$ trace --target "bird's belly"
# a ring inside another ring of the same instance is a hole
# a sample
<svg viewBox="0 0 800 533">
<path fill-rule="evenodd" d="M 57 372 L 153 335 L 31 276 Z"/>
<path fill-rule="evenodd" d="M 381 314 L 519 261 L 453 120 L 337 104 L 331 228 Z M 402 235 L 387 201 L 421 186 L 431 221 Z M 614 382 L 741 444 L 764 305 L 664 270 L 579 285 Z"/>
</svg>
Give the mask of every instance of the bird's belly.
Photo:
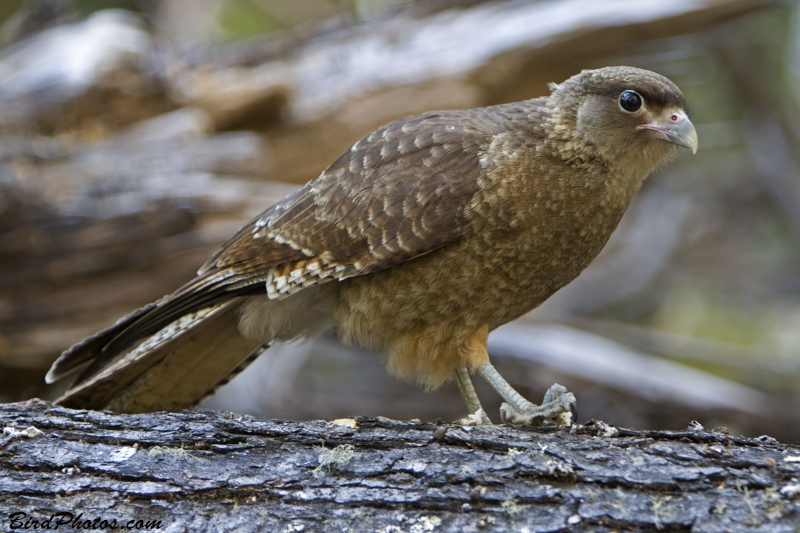
<svg viewBox="0 0 800 533">
<path fill-rule="evenodd" d="M 597 254 L 607 238 L 586 240 L 560 229 L 544 235 L 488 233 L 458 242 L 387 270 L 349 279 L 340 284 L 335 313 L 338 334 L 348 343 L 389 351 L 389 369 L 402 377 L 425 376 L 425 385 L 436 386 L 460 363 L 459 354 L 478 330 L 489 331 L 533 309 L 577 276 Z M 407 360 L 413 369 L 408 371 L 396 361 Z"/>
</svg>

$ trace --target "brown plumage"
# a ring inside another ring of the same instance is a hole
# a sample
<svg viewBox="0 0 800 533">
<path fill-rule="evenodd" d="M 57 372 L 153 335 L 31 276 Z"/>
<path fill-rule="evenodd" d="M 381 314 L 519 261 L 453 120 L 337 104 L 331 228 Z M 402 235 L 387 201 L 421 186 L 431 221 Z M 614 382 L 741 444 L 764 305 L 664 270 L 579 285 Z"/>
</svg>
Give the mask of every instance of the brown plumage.
<svg viewBox="0 0 800 533">
<path fill-rule="evenodd" d="M 48 382 L 84 367 L 74 384 L 58 402 L 64 405 L 130 412 L 182 408 L 195 404 L 262 352 L 271 342 L 310 336 L 332 327 L 345 342 L 384 351 L 389 371 L 433 389 L 452 376 L 458 367 L 478 372 L 487 361 L 486 341 L 489 331 L 528 312 L 577 276 L 601 250 L 646 176 L 683 145 L 696 150 L 696 134 L 684 111 L 685 101 L 679 89 L 665 77 L 625 66 L 583 72 L 552 88 L 550 97 L 477 109 L 426 113 L 392 122 L 356 143 L 315 179 L 247 224 L 201 268 L 196 278 L 170 296 L 135 312 L 63 353 L 48 374 Z"/>
</svg>

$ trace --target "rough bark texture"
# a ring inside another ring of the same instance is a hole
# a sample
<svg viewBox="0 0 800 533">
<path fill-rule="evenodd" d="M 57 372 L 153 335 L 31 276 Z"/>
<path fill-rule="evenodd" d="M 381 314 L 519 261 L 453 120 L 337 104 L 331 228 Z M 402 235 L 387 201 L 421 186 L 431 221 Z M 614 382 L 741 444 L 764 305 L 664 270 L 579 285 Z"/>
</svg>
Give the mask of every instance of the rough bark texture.
<svg viewBox="0 0 800 533">
<path fill-rule="evenodd" d="M 69 530 L 70 516 L 84 527 L 102 528 L 102 519 L 126 527 L 175 531 L 409 531 L 413 532 L 516 531 L 733 531 L 796 532 L 800 526 L 800 447 L 779 444 L 767 436 L 756 439 L 735 438 L 723 429 L 710 432 L 698 427 L 676 432 L 617 429 L 595 422 L 569 430 L 518 428 L 499 426 L 474 428 L 372 418 L 337 421 L 290 422 L 207 411 L 116 416 L 110 413 L 70 410 L 35 401 L 0 406 L 0 422 L 5 427 L 0 446 L 0 518 L 3 530 L 23 529 L 27 520 L 51 520 L 49 526 Z"/>
</svg>

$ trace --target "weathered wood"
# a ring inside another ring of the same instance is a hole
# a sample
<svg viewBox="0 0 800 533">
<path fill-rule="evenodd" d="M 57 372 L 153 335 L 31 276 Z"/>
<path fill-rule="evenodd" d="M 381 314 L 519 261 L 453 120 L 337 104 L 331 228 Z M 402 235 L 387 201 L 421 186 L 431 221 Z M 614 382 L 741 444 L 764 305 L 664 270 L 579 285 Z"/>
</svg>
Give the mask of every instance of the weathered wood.
<svg viewBox="0 0 800 533">
<path fill-rule="evenodd" d="M 723 428 L 708 432 L 698 425 L 683 431 L 637 431 L 610 427 L 598 421 L 567 429 L 537 429 L 500 426 L 475 427 L 373 418 L 298 423 L 208 411 L 127 415 L 65 409 L 37 400 L 0 406 L 0 425 L 6 426 L 0 444 L 0 519 L 4 530 L 20 529 L 26 520 L 103 521 L 158 523 L 165 531 L 401 531 L 424 532 L 513 531 L 732 531 L 795 532 L 800 524 L 800 447 L 783 445 L 768 437 L 749 439 L 734 437 Z"/>
</svg>

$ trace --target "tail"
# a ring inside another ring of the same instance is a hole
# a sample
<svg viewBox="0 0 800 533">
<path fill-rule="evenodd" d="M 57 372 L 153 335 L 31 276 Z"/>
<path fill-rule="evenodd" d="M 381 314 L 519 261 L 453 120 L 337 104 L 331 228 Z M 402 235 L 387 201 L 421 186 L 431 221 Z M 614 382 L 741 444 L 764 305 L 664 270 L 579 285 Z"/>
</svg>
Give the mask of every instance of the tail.
<svg viewBox="0 0 800 533">
<path fill-rule="evenodd" d="M 246 367 L 268 347 L 268 343 L 245 339 L 237 332 L 238 312 L 242 300 L 237 298 L 189 314 L 170 324 L 129 352 L 122 355 L 93 375 L 75 383 L 56 403 L 68 407 L 111 410 L 116 412 L 135 413 L 163 410 L 175 411 L 191 407 L 209 395 Z M 85 345 L 95 338 L 107 339 L 123 321 L 136 315 L 140 310 L 81 344 Z M 57 379 L 58 368 L 56 364 L 48 375 L 48 380 Z"/>
<path fill-rule="evenodd" d="M 195 405 L 244 368 L 269 346 L 269 339 L 256 341 L 242 337 L 238 329 L 239 309 L 247 299 L 242 297 L 262 289 L 253 284 L 231 289 L 210 276 L 200 276 L 172 294 L 129 314 L 110 327 L 73 346 L 62 354 L 47 373 L 46 381 L 50 383 L 83 369 L 64 395 L 56 400 L 57 404 L 78 408 L 101 409 L 130 413 L 163 410 L 175 411 Z"/>
</svg>

